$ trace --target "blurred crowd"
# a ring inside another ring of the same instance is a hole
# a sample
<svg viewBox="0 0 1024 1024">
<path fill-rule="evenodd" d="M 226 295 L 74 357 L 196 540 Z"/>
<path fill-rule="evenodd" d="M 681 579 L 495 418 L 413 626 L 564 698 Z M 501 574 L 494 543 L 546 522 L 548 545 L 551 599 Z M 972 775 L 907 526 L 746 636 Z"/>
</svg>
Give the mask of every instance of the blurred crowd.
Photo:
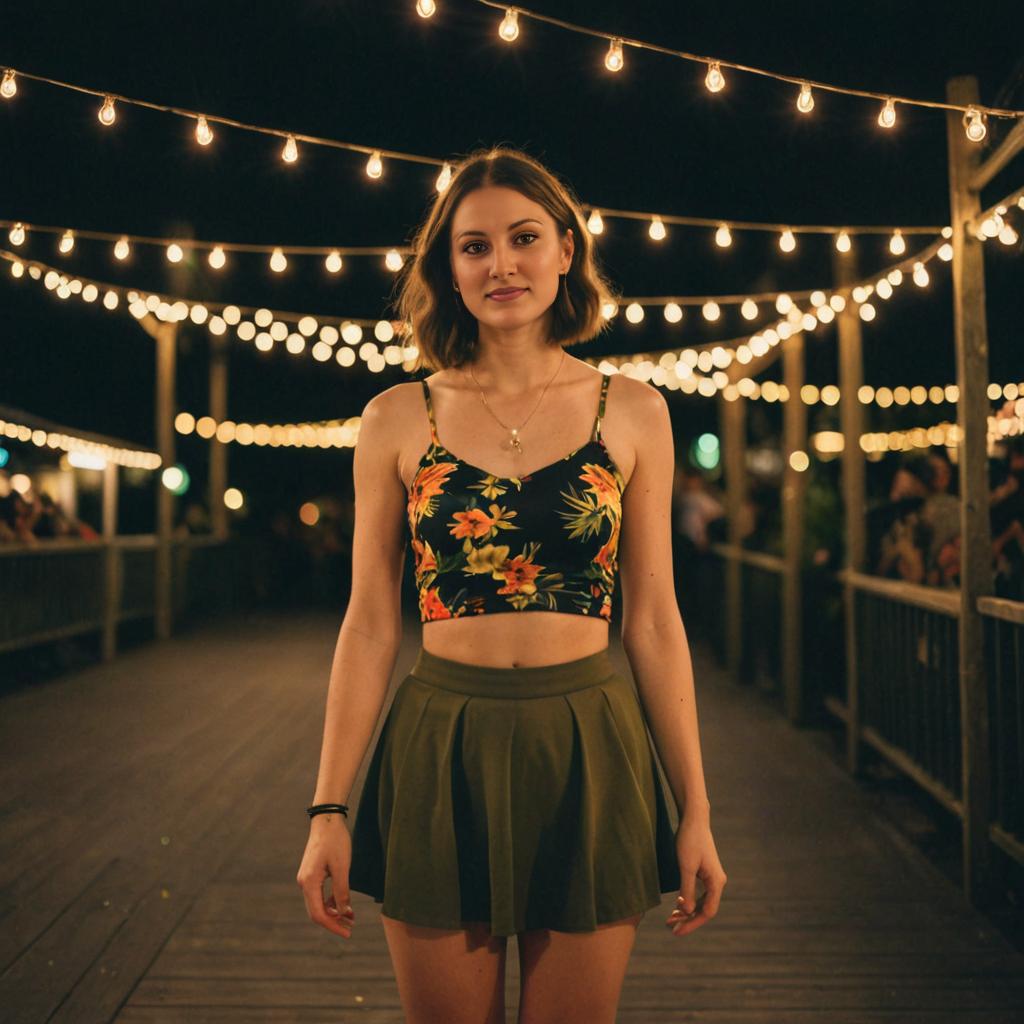
<svg viewBox="0 0 1024 1024">
<path fill-rule="evenodd" d="M 958 587 L 960 582 L 960 501 L 956 471 L 944 454 L 933 448 L 927 455 L 905 458 L 893 475 L 887 501 L 868 512 L 868 531 L 871 566 L 878 575 L 942 587 Z M 991 553 L 996 595 L 1017 600 L 1024 599 L 1024 438 L 1010 438 L 1005 457 L 990 461 L 988 505 L 991 536 Z"/>
<path fill-rule="evenodd" d="M 26 496 L 12 488 L 0 497 L 0 544 L 34 545 L 53 539 L 99 539 L 99 534 L 92 526 L 65 511 L 57 501 L 46 491 L 40 491 L 37 495 L 30 491 Z"/>
</svg>

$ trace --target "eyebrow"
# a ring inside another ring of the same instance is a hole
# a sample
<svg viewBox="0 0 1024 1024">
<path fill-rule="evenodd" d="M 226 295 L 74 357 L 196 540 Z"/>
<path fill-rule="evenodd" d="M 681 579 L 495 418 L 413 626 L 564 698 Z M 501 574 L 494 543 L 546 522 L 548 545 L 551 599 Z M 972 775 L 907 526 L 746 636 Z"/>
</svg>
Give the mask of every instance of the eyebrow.
<svg viewBox="0 0 1024 1024">
<path fill-rule="evenodd" d="M 541 224 L 539 220 L 535 218 L 525 218 L 509 225 L 509 230 L 513 229 L 525 223 L 531 222 Z M 469 234 L 477 234 L 486 235 L 486 232 L 474 229 L 461 232 L 456 238 L 456 241 L 463 236 Z"/>
</svg>

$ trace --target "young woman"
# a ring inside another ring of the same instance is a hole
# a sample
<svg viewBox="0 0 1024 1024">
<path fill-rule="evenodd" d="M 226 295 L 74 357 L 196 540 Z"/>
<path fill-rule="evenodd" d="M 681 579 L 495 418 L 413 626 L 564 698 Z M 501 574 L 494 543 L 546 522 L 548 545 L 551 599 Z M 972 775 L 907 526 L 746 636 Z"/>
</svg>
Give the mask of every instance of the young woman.
<svg viewBox="0 0 1024 1024">
<path fill-rule="evenodd" d="M 406 1017 L 411 1023 L 503 1022 L 506 937 L 517 935 L 521 973 L 520 1022 L 613 1022 L 638 923 L 666 891 L 680 894 L 666 925 L 678 936 L 714 917 L 726 879 L 711 833 L 689 650 L 674 594 L 670 520 L 674 454 L 667 404 L 654 386 L 618 374 L 614 380 L 565 350 L 604 328 L 603 304 L 612 300 L 575 198 L 551 172 L 521 151 L 500 147 L 468 157 L 434 205 L 417 237 L 398 306 L 433 374 L 391 387 L 366 404 L 354 461 L 356 496 L 352 591 L 334 656 L 309 840 L 298 875 L 310 919 L 338 935 L 352 936 L 351 888 L 377 901 Z M 408 531 L 414 558 L 423 638 L 411 671 L 399 685 L 370 760 L 352 833 L 346 827 L 347 799 L 382 709 L 401 642 L 400 590 Z M 638 687 L 614 669 L 607 629 L 621 576 L 622 644 Z M 680 818 L 673 831 L 646 726 L 649 722 Z M 329 875 L 333 892 L 325 900 L 321 883 Z"/>
</svg>

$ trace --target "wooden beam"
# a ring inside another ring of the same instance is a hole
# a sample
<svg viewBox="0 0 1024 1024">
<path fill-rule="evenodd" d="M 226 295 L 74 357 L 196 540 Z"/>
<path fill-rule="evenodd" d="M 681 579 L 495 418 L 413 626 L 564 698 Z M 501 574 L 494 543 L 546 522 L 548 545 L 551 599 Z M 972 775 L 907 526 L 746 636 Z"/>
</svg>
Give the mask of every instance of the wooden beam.
<svg viewBox="0 0 1024 1024">
<path fill-rule="evenodd" d="M 746 493 L 745 455 L 746 445 L 745 399 L 740 396 L 728 401 L 719 391 L 719 404 L 726 487 L 727 536 L 729 545 L 738 548 L 741 543 L 740 532 Z M 727 668 L 733 681 L 739 683 L 743 651 L 742 589 L 743 567 L 739 559 L 727 558 L 725 568 L 725 633 L 727 640 Z"/>
<path fill-rule="evenodd" d="M 961 614 L 959 620 L 959 673 L 961 722 L 964 890 L 969 901 L 981 907 L 990 899 L 991 859 L 989 840 L 990 747 L 989 743 L 987 684 L 984 654 L 984 620 L 978 612 L 978 598 L 994 594 L 988 497 L 987 436 L 989 401 L 987 394 L 989 375 L 982 243 L 964 227 L 980 210 L 980 196 L 971 186 L 978 172 L 981 155 L 979 146 L 967 140 L 959 112 L 947 112 L 947 128 L 953 257 L 952 264 L 958 399 L 957 414 L 961 437 L 958 452 L 961 511 Z M 962 105 L 978 102 L 978 84 L 974 76 L 962 76 L 947 81 L 947 100 Z"/>
</svg>

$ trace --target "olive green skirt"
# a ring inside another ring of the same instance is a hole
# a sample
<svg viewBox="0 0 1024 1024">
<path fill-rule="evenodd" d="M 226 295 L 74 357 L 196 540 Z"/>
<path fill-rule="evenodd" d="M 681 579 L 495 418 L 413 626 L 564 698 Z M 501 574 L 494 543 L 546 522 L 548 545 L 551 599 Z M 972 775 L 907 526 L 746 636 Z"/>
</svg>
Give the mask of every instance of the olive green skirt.
<svg viewBox="0 0 1024 1024">
<path fill-rule="evenodd" d="M 414 924 L 454 930 L 474 922 L 488 922 L 491 935 L 510 935 L 537 927 L 578 933 L 659 906 L 662 894 L 680 890 L 675 836 L 641 706 L 632 683 L 614 669 L 608 649 L 572 661 L 537 667 L 489 668 L 439 657 L 421 648 L 410 672 L 399 684 L 367 769 L 353 830 L 349 888 L 372 896 L 386 916 Z"/>
</svg>

